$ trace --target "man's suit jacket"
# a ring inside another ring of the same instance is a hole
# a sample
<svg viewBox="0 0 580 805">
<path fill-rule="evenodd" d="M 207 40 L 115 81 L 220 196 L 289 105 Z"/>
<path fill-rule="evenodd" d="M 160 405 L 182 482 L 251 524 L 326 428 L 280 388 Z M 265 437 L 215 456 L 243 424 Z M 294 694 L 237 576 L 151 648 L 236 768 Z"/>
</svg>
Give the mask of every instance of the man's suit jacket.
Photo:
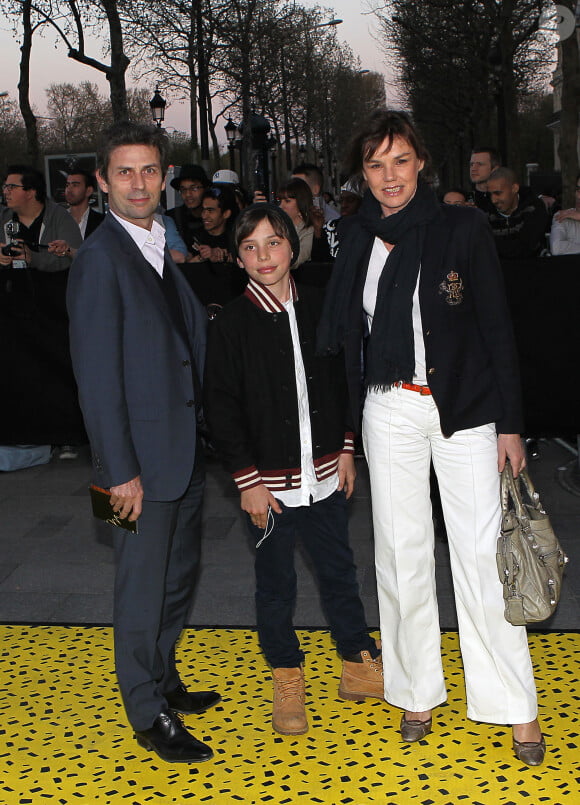
<svg viewBox="0 0 580 805">
<path fill-rule="evenodd" d="M 85 239 L 95 231 L 100 224 L 104 221 L 105 215 L 90 207 L 87 219 L 87 226 L 86 224 L 84 239 Z"/>
<path fill-rule="evenodd" d="M 182 308 L 188 339 L 187 344 L 175 324 L 158 278 L 130 236 L 109 212 L 101 225 L 79 250 L 72 266 L 67 291 L 67 304 L 69 312 L 71 356 L 79 390 L 79 397 L 93 453 L 95 482 L 105 488 L 122 484 L 140 475 L 146 500 L 175 500 L 183 494 L 191 477 L 195 456 L 196 434 L 196 409 L 191 359 L 202 378 L 205 349 L 206 314 L 166 250 L 164 271 L 171 271 Z"/>
</svg>

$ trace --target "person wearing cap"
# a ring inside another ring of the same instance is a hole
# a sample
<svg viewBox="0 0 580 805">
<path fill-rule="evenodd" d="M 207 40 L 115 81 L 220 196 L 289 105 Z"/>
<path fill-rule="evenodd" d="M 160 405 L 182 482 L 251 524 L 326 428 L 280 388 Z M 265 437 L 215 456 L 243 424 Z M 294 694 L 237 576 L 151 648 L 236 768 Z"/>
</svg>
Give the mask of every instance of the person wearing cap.
<svg viewBox="0 0 580 805">
<path fill-rule="evenodd" d="M 201 166 L 193 164 L 184 164 L 181 169 L 179 176 L 172 179 L 170 183 L 171 187 L 179 191 L 183 200 L 183 204 L 167 211 L 167 215 L 175 221 L 178 231 L 190 253 L 195 251 L 194 243 L 196 236 L 203 227 L 202 218 L 202 201 L 204 192 L 210 185 L 209 179 Z"/>
<path fill-rule="evenodd" d="M 340 213 L 341 217 L 344 217 L 356 214 L 362 201 L 362 194 L 359 183 L 357 183 L 351 179 L 350 179 L 341 186 L 340 195 Z"/>
<path fill-rule="evenodd" d="M 348 539 L 348 499 L 352 494 L 355 477 L 352 427 L 348 420 L 347 389 L 343 355 L 319 359 L 314 353 L 316 328 L 322 307 L 323 289 L 297 286 L 289 271 L 300 252 L 299 239 L 290 217 L 276 205 L 261 202 L 244 210 L 237 218 L 233 236 L 239 264 L 249 276 L 245 293 L 226 306 L 212 323 L 206 366 L 204 406 L 211 438 L 238 487 L 251 536 L 256 544 L 255 564 L 257 624 L 260 644 L 273 675 L 273 730 L 285 735 L 298 735 L 308 731 L 303 663 L 305 658 L 292 624 L 296 599 L 295 544 L 298 533 L 314 565 L 326 617 L 343 662 L 338 694 L 343 699 L 383 698 L 383 670 L 380 650 L 369 634 L 359 593 L 353 556 Z"/>
<path fill-rule="evenodd" d="M 336 257 L 340 243 L 339 228 L 343 219 L 354 215 L 358 212 L 362 199 L 363 190 L 365 183 L 359 181 L 356 177 L 352 177 L 345 182 L 341 187 L 340 200 L 340 218 L 329 221 L 324 225 L 324 229 L 330 254 L 332 260 Z"/>
<path fill-rule="evenodd" d="M 230 185 L 239 186 L 239 179 L 238 175 L 235 171 L 227 169 L 221 169 L 214 173 L 212 180 L 212 185 Z"/>
<path fill-rule="evenodd" d="M 214 173 L 212 184 L 216 186 L 230 185 L 238 208 L 240 211 L 246 208 L 248 204 L 247 192 L 241 187 L 238 175 L 235 171 L 227 169 L 221 169 Z"/>
</svg>

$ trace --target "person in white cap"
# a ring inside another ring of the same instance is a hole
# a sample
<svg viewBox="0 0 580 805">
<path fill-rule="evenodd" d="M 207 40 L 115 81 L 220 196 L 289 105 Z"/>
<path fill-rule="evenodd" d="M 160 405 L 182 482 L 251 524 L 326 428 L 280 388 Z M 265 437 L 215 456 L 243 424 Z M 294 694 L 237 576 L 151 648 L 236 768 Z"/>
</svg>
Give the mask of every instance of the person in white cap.
<svg viewBox="0 0 580 805">
<path fill-rule="evenodd" d="M 238 175 L 235 171 L 227 169 L 221 169 L 213 174 L 212 184 L 222 184 L 239 185 L 239 179 Z"/>
</svg>

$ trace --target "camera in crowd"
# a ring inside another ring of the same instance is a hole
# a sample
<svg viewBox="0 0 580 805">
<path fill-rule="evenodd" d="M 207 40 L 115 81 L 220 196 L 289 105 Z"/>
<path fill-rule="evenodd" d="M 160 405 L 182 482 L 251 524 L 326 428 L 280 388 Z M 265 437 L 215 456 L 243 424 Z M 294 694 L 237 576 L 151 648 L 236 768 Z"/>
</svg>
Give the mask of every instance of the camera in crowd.
<svg viewBox="0 0 580 805">
<path fill-rule="evenodd" d="M 1 251 L 2 255 L 10 257 L 18 257 L 22 255 L 22 247 L 18 244 L 13 242 L 5 245 L 1 247 Z"/>
</svg>

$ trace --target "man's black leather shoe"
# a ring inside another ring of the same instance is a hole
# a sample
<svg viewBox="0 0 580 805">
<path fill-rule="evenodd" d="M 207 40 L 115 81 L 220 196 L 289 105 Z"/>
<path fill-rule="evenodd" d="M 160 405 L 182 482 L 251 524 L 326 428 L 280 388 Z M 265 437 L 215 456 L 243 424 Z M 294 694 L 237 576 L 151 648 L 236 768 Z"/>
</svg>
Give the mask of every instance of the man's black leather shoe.
<svg viewBox="0 0 580 805">
<path fill-rule="evenodd" d="M 206 761 L 213 757 L 213 753 L 210 747 L 199 741 L 186 730 L 177 714 L 171 711 L 161 712 L 154 722 L 151 728 L 143 731 L 135 732 L 135 736 L 140 746 L 154 751 L 164 760 L 168 762 L 186 762 L 190 763 Z"/>
<path fill-rule="evenodd" d="M 221 696 L 215 692 L 188 692 L 184 685 L 180 684 L 176 689 L 164 694 L 170 708 L 178 712 L 186 714 L 199 714 L 204 712 L 221 701 Z"/>
</svg>

